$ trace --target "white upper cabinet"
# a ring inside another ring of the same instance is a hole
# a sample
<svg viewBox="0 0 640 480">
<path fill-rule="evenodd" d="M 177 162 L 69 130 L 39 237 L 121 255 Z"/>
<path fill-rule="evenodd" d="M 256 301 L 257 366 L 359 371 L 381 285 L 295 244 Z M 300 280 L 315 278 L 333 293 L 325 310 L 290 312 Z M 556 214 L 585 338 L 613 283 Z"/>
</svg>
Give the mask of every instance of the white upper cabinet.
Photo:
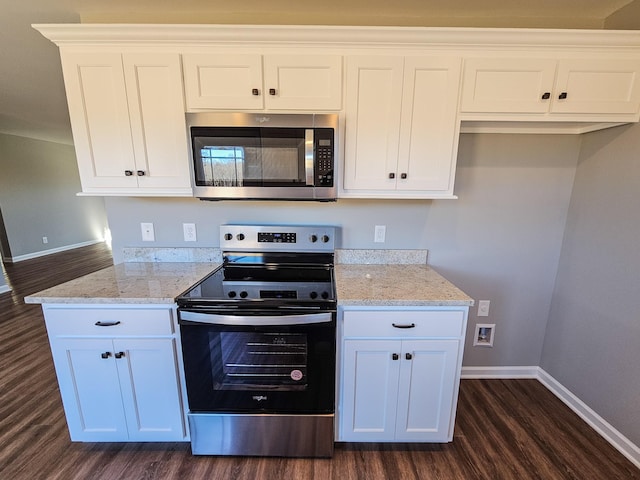
<svg viewBox="0 0 640 480">
<path fill-rule="evenodd" d="M 180 58 L 178 54 L 151 53 L 125 54 L 106 52 L 62 52 L 62 63 L 73 135 L 83 192 L 87 194 L 106 195 L 167 195 L 192 196 L 188 160 L 188 143 L 186 134 Z"/>
<path fill-rule="evenodd" d="M 343 197 L 431 198 L 452 197 L 458 136 L 457 108 L 460 80 L 460 59 L 455 57 L 352 56 L 347 58 L 345 157 L 344 166 Z"/>
<path fill-rule="evenodd" d="M 630 120 L 629 116 L 637 115 L 640 110 L 640 60 L 624 58 L 549 59 L 523 56 L 518 58 L 470 58 L 465 61 L 461 113 L 560 114 L 553 119 L 561 121 L 563 116 L 574 114 L 574 120 L 587 119 L 592 115 L 602 120 Z"/>
<path fill-rule="evenodd" d="M 265 109 L 276 110 L 340 110 L 342 103 L 342 57 L 337 55 L 296 54 L 282 55 L 239 54 L 233 53 L 185 53 L 183 57 L 186 100 L 188 111 L 204 109 L 255 110 Z"/>
</svg>

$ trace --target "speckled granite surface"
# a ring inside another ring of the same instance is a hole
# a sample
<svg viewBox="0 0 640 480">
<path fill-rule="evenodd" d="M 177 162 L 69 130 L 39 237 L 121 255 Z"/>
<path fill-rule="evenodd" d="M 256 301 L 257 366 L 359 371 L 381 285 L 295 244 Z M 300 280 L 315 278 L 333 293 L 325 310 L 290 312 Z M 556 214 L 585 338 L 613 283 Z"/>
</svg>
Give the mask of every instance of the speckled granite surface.
<svg viewBox="0 0 640 480">
<path fill-rule="evenodd" d="M 336 249 L 335 254 L 335 263 L 340 264 L 427 264 L 428 250 L 384 250 L 366 249 Z"/>
<path fill-rule="evenodd" d="M 175 297 L 187 289 L 218 266 L 214 263 L 190 263 L 131 262 L 116 265 L 25 297 L 25 303 L 66 303 L 70 304 L 85 303 L 131 303 L 174 303 Z"/>
<path fill-rule="evenodd" d="M 410 264 L 400 265 L 359 265 L 347 264 L 335 266 L 336 287 L 339 305 L 350 306 L 469 306 L 473 305 L 474 300 L 427 265 Z"/>
<path fill-rule="evenodd" d="M 218 248 L 180 248 L 168 247 L 164 248 L 154 247 L 123 247 L 122 252 L 124 262 L 207 262 L 222 263 L 222 251 Z"/>
</svg>

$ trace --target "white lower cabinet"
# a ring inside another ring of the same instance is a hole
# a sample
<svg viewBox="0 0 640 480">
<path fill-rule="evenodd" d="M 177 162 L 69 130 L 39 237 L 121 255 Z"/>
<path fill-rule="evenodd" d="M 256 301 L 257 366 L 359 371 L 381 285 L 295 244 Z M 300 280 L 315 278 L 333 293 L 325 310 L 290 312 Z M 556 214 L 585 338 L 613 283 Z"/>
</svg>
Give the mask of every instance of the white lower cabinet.
<svg viewBox="0 0 640 480">
<path fill-rule="evenodd" d="M 343 337 L 341 359 L 341 385 L 339 402 L 339 440 L 363 442 L 447 442 L 452 440 L 467 313 L 466 309 L 443 311 L 409 311 L 385 310 L 345 311 L 343 318 Z"/>
<path fill-rule="evenodd" d="M 178 341 L 173 333 L 172 312 L 167 309 L 98 309 L 44 308 L 45 316 L 55 366 L 71 439 L 75 441 L 180 441 L 186 439 L 186 428 L 177 362 Z M 141 327 L 155 321 L 148 338 L 140 333 Z"/>
</svg>

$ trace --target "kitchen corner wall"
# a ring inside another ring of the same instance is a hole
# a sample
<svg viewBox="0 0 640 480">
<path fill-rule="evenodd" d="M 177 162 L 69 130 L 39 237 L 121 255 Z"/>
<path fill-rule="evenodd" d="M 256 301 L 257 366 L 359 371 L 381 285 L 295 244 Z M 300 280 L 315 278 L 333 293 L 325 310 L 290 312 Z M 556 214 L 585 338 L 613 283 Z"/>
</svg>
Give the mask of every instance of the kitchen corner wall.
<svg viewBox="0 0 640 480">
<path fill-rule="evenodd" d="M 382 200 L 340 200 L 334 203 L 287 202 L 204 202 L 192 199 L 105 198 L 113 241 L 114 261 L 122 261 L 122 247 L 218 247 L 218 226 L 225 223 L 331 224 L 340 226 L 339 248 L 429 249 L 429 264 L 474 298 L 491 300 L 490 317 L 477 317 L 473 307 L 469 319 L 469 332 L 473 332 L 475 323 L 497 323 L 494 348 L 471 347 L 470 333 L 464 359 L 465 366 L 482 365 L 526 366 L 539 365 L 540 356 L 579 148 L 580 137 L 559 135 L 512 135 L 466 134 L 461 137 L 456 185 L 457 200 L 419 201 Z M 140 222 L 153 222 L 155 229 L 156 242 L 142 242 Z M 196 223 L 198 242 L 183 242 L 182 223 Z M 375 225 L 387 225 L 386 243 L 382 244 L 373 242 Z"/>
<path fill-rule="evenodd" d="M 640 364 L 640 246 L 640 163 L 637 156 L 640 151 L 640 125 L 636 124 L 588 134 L 584 137 L 571 201 L 541 362 L 541 367 L 610 423 L 636 445 L 640 445 L 640 376 L 637 369 Z"/>
</svg>

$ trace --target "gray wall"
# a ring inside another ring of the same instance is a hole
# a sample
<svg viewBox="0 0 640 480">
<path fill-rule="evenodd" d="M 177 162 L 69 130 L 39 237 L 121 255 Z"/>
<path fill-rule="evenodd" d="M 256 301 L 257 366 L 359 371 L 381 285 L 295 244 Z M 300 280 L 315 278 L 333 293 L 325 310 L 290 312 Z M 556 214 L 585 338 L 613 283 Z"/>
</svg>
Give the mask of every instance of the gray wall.
<svg viewBox="0 0 640 480">
<path fill-rule="evenodd" d="M 113 240 L 114 260 L 121 261 L 121 248 L 134 246 L 163 247 L 218 246 L 218 226 L 228 222 L 260 222 L 293 224 L 325 223 L 339 225 L 341 229 L 340 248 L 368 248 L 429 249 L 431 264 L 474 298 L 492 300 L 490 317 L 475 317 L 475 308 L 470 315 L 470 332 L 476 323 L 496 323 L 495 348 L 467 347 L 464 365 L 539 365 L 541 349 L 579 147 L 579 137 L 557 135 L 463 135 L 461 139 L 456 188 L 460 200 L 422 201 L 342 200 L 330 204 L 283 202 L 203 202 L 191 199 L 155 199 L 107 198 L 106 203 Z M 199 242 L 195 244 L 182 241 L 182 222 L 196 223 Z M 156 242 L 141 242 L 140 222 L 154 222 Z M 387 225 L 387 239 L 385 244 L 373 244 L 375 224 Z"/>
<path fill-rule="evenodd" d="M 13 258 L 90 241 L 101 239 L 107 224 L 103 199 L 95 197 L 77 197 L 76 193 L 81 189 L 73 146 L 9 135 L 0 133 L 0 203 L 11 252 Z M 48 237 L 48 243 L 43 245 L 43 236 Z"/>
<path fill-rule="evenodd" d="M 541 363 L 544 369 L 636 444 L 640 446 L 640 376 L 637 369 L 640 364 L 640 253 L 640 164 L 637 159 L 640 148 L 640 125 L 628 126 L 589 134 L 584 138 L 574 186 Z"/>
</svg>

